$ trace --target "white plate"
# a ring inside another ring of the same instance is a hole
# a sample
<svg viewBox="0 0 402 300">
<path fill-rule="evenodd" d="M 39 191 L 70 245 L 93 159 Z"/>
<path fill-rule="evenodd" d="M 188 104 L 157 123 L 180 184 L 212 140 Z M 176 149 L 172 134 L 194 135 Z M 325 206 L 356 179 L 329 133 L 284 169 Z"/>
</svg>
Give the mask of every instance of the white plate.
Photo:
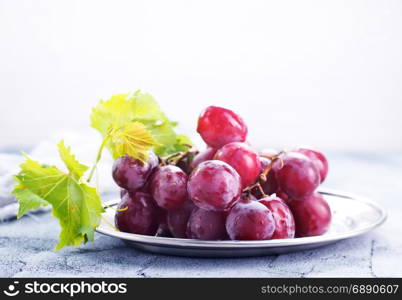
<svg viewBox="0 0 402 300">
<path fill-rule="evenodd" d="M 319 191 L 330 205 L 333 216 L 331 225 L 329 231 L 325 234 L 321 236 L 290 239 L 259 241 L 207 241 L 150 236 L 141 235 L 121 232 L 115 230 L 106 222 L 102 222 L 97 229 L 98 232 L 106 235 L 122 239 L 130 246 L 139 249 L 155 253 L 184 256 L 213 257 L 233 257 L 267 255 L 285 253 L 315 248 L 330 244 L 345 239 L 357 236 L 368 232 L 381 225 L 386 219 L 386 212 L 377 204 L 365 198 L 335 191 L 327 191 Z M 119 200 L 107 202 L 106 211 L 103 216 L 108 222 L 114 224 L 114 217 L 115 211 L 112 207 L 118 204 Z"/>
</svg>

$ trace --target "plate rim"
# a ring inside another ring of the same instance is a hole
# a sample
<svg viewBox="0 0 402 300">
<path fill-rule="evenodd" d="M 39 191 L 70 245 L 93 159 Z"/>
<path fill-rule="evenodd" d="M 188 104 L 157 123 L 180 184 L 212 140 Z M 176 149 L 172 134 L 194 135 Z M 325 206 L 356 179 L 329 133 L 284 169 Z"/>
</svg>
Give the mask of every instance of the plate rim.
<svg viewBox="0 0 402 300">
<path fill-rule="evenodd" d="M 268 240 L 256 241 L 237 241 L 233 240 L 217 241 L 210 241 L 191 239 L 152 236 L 122 232 L 99 225 L 96 229 L 98 233 L 128 241 L 155 246 L 189 248 L 224 249 L 232 249 L 232 250 L 248 248 L 264 248 L 301 246 L 306 245 L 321 244 L 325 244 L 350 238 L 358 236 L 368 232 L 382 225 L 387 219 L 388 215 L 385 209 L 376 202 L 365 197 L 332 189 L 321 189 L 317 191 L 322 195 L 334 196 L 361 202 L 371 207 L 379 213 L 379 217 L 377 221 L 372 223 L 367 226 L 341 234 L 330 234 L 318 236 L 287 239 Z M 120 199 L 112 199 L 103 204 L 104 209 L 118 204 Z"/>
</svg>

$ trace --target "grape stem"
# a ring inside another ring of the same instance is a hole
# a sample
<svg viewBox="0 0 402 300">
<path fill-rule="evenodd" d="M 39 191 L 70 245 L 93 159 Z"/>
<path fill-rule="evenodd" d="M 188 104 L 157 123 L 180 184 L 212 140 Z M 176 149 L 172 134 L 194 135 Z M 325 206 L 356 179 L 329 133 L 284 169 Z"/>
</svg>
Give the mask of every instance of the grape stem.
<svg viewBox="0 0 402 300">
<path fill-rule="evenodd" d="M 191 154 L 197 155 L 196 154 L 199 152 L 196 150 L 191 150 L 191 149 L 188 151 L 182 152 L 184 151 L 174 153 L 166 157 L 162 158 L 161 159 L 161 164 L 162 166 L 170 164 L 171 165 L 176 165 L 182 160 L 189 156 Z"/>
<path fill-rule="evenodd" d="M 173 165 L 175 165 L 181 161 L 181 160 L 186 158 L 191 152 L 189 151 L 185 152 L 179 152 L 179 156 L 178 154 L 171 163 Z"/>
<path fill-rule="evenodd" d="M 174 153 L 162 159 L 162 163 L 166 164 L 170 164 L 169 163 L 172 159 L 176 159 L 174 161 L 180 160 L 186 152 L 178 152 Z"/>
<path fill-rule="evenodd" d="M 281 155 L 287 152 L 283 150 L 278 153 L 279 154 L 273 155 L 260 154 L 261 157 L 264 157 L 270 159 L 271 161 L 270 163 L 265 170 L 261 173 L 260 178 L 261 180 L 265 182 L 267 180 L 267 176 L 268 174 L 272 169 L 275 162 L 279 160 L 281 163 L 281 167 L 279 168 L 282 168 L 284 164 Z"/>
<path fill-rule="evenodd" d="M 249 196 L 251 192 L 254 188 L 258 188 L 259 190 L 259 191 L 263 197 L 266 197 L 267 195 L 264 191 L 260 183 L 261 182 L 256 182 L 256 183 L 247 187 L 243 190 L 243 193 L 247 193 L 249 198 Z"/>
</svg>

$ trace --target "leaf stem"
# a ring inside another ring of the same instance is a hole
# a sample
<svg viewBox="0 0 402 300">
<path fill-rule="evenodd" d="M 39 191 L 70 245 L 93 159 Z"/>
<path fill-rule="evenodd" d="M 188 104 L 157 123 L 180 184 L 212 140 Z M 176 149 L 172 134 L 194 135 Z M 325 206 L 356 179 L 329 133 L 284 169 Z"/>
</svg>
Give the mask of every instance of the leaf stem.
<svg viewBox="0 0 402 300">
<path fill-rule="evenodd" d="M 102 215 L 101 214 L 101 219 L 109 226 L 115 230 L 117 231 L 121 231 L 111 223 Z"/>
<path fill-rule="evenodd" d="M 96 169 L 97 165 L 101 158 L 102 152 L 107 143 L 111 137 L 111 134 L 108 134 L 103 140 L 101 145 L 98 151 L 96 159 L 94 164 L 91 169 L 91 171 L 88 177 L 87 182 L 89 183 L 91 180 L 93 176 Z"/>
</svg>

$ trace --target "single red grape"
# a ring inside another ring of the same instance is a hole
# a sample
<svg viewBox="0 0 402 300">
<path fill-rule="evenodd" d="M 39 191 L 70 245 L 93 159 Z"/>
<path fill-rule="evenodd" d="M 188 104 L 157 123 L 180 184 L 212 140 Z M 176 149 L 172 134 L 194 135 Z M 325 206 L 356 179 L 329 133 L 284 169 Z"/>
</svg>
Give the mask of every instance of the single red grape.
<svg viewBox="0 0 402 300">
<path fill-rule="evenodd" d="M 121 231 L 131 233 L 147 235 L 155 235 L 159 226 L 160 210 L 150 195 L 142 192 L 129 192 L 124 195 L 117 208 L 122 210 L 115 213 L 115 223 L 117 228 Z"/>
<path fill-rule="evenodd" d="M 117 185 L 127 190 L 134 191 L 141 189 L 144 186 L 151 174 L 154 169 L 158 164 L 158 158 L 154 153 L 150 151 L 149 153 L 147 162 L 142 162 L 139 160 L 127 155 L 122 156 L 115 161 L 113 165 L 112 174 L 113 178 Z"/>
<path fill-rule="evenodd" d="M 228 238 L 225 226 L 226 216 L 225 212 L 213 211 L 207 211 L 200 208 L 196 208 L 192 213 L 188 221 L 187 230 L 187 237 L 189 238 L 203 240 L 224 240 Z"/>
<path fill-rule="evenodd" d="M 212 160 L 217 150 L 217 149 L 210 147 L 196 155 L 191 165 L 192 169 L 194 169 L 201 163 L 208 160 Z"/>
<path fill-rule="evenodd" d="M 169 229 L 174 238 L 185 238 L 187 237 L 186 233 L 188 220 L 192 212 L 196 207 L 191 200 L 186 200 L 180 208 L 173 210 L 169 210 L 167 213 L 167 221 Z"/>
<path fill-rule="evenodd" d="M 201 162 L 196 169 L 194 169 L 188 180 L 188 191 L 191 199 L 197 207 L 207 210 L 220 211 L 228 209 L 236 203 L 240 199 L 242 190 L 241 185 L 241 180 L 239 174 L 231 166 L 224 162 L 215 160 Z"/>
<path fill-rule="evenodd" d="M 275 230 L 275 222 L 271 211 L 263 204 L 256 201 L 242 201 L 237 203 L 230 211 L 227 217 L 226 224 L 226 228 L 230 238 L 233 240 L 266 240 L 271 238 Z"/>
<path fill-rule="evenodd" d="M 242 187 L 245 188 L 255 182 L 260 173 L 261 165 L 258 153 L 245 143 L 235 142 L 225 145 L 216 152 L 214 159 L 226 162 L 234 168 L 240 176 L 242 181 Z"/>
<path fill-rule="evenodd" d="M 271 238 L 272 239 L 279 239 L 294 238 L 295 232 L 295 223 L 293 215 L 291 211 L 287 205 L 283 200 L 278 197 L 270 196 L 271 197 L 266 197 L 259 200 L 259 202 L 265 205 L 272 213 L 275 223 L 275 230 Z"/>
<path fill-rule="evenodd" d="M 293 151 L 297 152 L 302 153 L 311 159 L 318 169 L 320 173 L 320 179 L 321 184 L 326 178 L 328 173 L 328 162 L 325 156 L 320 152 L 315 150 L 304 148 L 299 148 Z"/>
<path fill-rule="evenodd" d="M 175 166 L 171 165 L 167 165 L 158 168 L 153 175 L 151 180 L 151 189 L 152 195 L 158 205 L 162 208 L 169 210 L 179 208 L 184 202 L 188 198 L 187 191 L 187 175 L 179 168 Z"/>
<path fill-rule="evenodd" d="M 275 165 L 276 178 L 279 186 L 289 197 L 300 200 L 310 196 L 320 184 L 320 178 L 319 171 L 313 162 L 306 156 L 300 153 L 293 152 L 289 152 L 281 156 L 283 164 L 279 161 Z"/>
<path fill-rule="evenodd" d="M 299 201 L 295 200 L 289 202 L 289 206 L 293 214 L 295 220 L 296 228 L 296 237 L 303 237 L 316 236 L 324 234 L 328 229 L 330 225 L 331 219 L 331 211 L 329 206 L 323 197 L 319 193 L 315 193 L 307 199 L 303 201 Z"/>
<path fill-rule="evenodd" d="M 208 106 L 201 114 L 198 120 L 197 132 L 200 134 L 203 139 L 210 147 L 219 148 L 231 142 L 245 142 L 247 135 L 247 127 L 242 118 L 232 111 L 224 108 L 213 106 Z"/>
</svg>

